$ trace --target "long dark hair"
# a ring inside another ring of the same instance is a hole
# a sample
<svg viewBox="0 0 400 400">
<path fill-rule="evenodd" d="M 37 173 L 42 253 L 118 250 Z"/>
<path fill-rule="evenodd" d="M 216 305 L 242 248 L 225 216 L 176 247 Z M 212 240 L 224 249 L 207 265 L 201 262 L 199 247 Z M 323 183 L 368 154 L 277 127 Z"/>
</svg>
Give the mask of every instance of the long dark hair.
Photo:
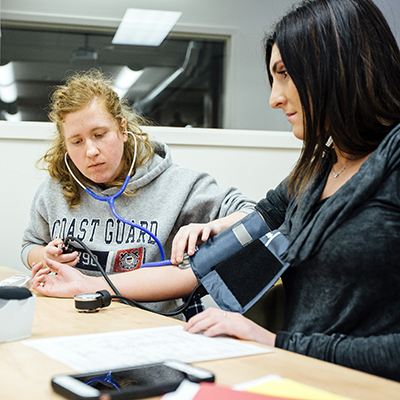
<svg viewBox="0 0 400 400">
<path fill-rule="evenodd" d="M 302 153 L 288 180 L 290 193 L 302 192 L 307 184 L 317 173 L 320 168 L 324 154 L 329 153 L 334 157 L 330 137 L 338 150 L 349 155 L 354 159 L 361 158 L 375 150 L 381 141 L 394 126 L 400 122 L 400 54 L 398 46 L 385 18 L 375 4 L 370 0 L 306 0 L 296 6 L 276 24 L 274 31 L 266 38 L 265 45 L 266 62 L 271 86 L 273 82 L 269 66 L 272 47 L 275 43 L 280 51 L 283 62 L 298 91 L 303 110 L 304 120 L 304 144 Z"/>
</svg>

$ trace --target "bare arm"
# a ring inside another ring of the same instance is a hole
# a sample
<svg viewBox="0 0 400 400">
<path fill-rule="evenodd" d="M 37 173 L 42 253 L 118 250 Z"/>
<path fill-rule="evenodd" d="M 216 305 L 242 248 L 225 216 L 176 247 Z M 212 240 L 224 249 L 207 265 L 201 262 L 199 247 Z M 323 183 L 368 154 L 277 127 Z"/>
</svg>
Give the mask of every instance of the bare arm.
<svg viewBox="0 0 400 400">
<path fill-rule="evenodd" d="M 108 276 L 121 295 L 137 301 L 158 301 L 184 297 L 189 295 L 198 283 L 197 279 L 190 268 L 182 270 L 174 266 L 167 266 L 163 267 L 157 267 L 145 268 L 129 272 Z M 107 290 L 113 293 L 108 284 L 103 277 L 92 277 L 84 275 L 77 270 L 69 266 L 50 259 L 45 259 L 48 267 L 43 269 L 42 263 L 35 264 L 32 268 L 32 288 L 47 296 L 58 297 L 72 297 L 76 294 L 85 293 L 93 293 L 100 290 Z M 56 275 L 48 275 L 51 269 Z"/>
<path fill-rule="evenodd" d="M 30 267 L 32 268 L 32 265 L 40 262 L 44 262 L 44 256 L 45 246 L 36 246 L 29 252 L 28 257 L 28 262 Z"/>
</svg>

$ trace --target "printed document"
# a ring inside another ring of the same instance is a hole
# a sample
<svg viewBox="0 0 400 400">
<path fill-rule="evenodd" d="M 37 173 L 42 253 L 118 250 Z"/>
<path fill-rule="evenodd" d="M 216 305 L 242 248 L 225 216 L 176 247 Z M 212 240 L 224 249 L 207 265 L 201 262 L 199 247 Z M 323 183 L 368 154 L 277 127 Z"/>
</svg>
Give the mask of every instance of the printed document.
<svg viewBox="0 0 400 400">
<path fill-rule="evenodd" d="M 211 338 L 198 334 L 191 334 L 183 330 L 182 325 L 165 327 L 141 329 L 103 333 L 24 340 L 23 344 L 37 350 L 51 358 L 64 364 L 81 373 L 153 363 L 168 360 L 177 360 L 188 363 L 267 353 L 273 351 L 250 343 L 229 338 L 221 337 Z"/>
</svg>

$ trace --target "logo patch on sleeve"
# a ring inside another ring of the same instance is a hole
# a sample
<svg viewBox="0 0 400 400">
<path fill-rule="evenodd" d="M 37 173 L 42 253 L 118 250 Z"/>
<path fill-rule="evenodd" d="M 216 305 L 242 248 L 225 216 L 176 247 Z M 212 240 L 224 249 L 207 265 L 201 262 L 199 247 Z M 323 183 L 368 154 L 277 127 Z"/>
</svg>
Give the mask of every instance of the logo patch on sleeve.
<svg viewBox="0 0 400 400">
<path fill-rule="evenodd" d="M 143 261 L 144 251 L 143 247 L 138 247 L 140 248 L 135 248 L 122 250 L 118 251 L 116 255 L 114 265 L 113 272 L 117 273 L 121 272 L 125 272 L 137 269 L 142 265 Z"/>
</svg>

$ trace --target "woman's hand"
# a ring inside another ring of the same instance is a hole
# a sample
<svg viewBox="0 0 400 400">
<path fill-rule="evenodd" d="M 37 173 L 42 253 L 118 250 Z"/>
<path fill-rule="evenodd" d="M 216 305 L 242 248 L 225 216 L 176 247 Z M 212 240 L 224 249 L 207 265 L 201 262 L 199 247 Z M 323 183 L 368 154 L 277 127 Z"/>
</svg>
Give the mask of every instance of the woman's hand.
<svg viewBox="0 0 400 400">
<path fill-rule="evenodd" d="M 50 297 L 73 297 L 74 295 L 86 292 L 85 287 L 85 280 L 89 278 L 87 277 L 77 270 L 69 266 L 47 258 L 45 261 L 48 267 L 43 268 L 43 264 L 41 262 L 32 264 L 32 288 L 38 292 Z M 48 274 L 52 271 L 57 274 Z"/>
<path fill-rule="evenodd" d="M 239 211 L 225 217 L 211 221 L 211 222 L 200 224 L 192 223 L 186 226 L 181 227 L 175 236 L 172 243 L 171 261 L 174 265 L 182 262 L 185 250 L 190 257 L 195 253 L 196 246 L 200 245 L 203 242 L 207 241 L 210 237 L 215 236 L 247 215 L 246 213 Z"/>
<path fill-rule="evenodd" d="M 196 246 L 221 232 L 222 229 L 219 225 L 218 220 L 203 224 L 192 223 L 186 226 L 181 227 L 175 236 L 172 243 L 171 258 L 171 263 L 176 264 L 182 262 L 185 249 L 188 255 L 192 256 L 195 252 Z"/>
<path fill-rule="evenodd" d="M 212 337 L 216 336 L 225 335 L 232 336 L 244 340 L 256 341 L 256 342 L 271 346 L 275 346 L 275 341 L 276 335 L 270 332 L 238 313 L 227 312 L 213 307 L 211 307 L 191 318 L 183 329 L 191 333 L 202 333 L 206 336 Z"/>
<path fill-rule="evenodd" d="M 79 255 L 77 251 L 70 253 L 63 253 L 63 243 L 62 239 L 58 238 L 50 242 L 44 249 L 44 258 L 59 262 L 60 263 L 68 265 L 74 268 L 79 261 Z M 47 260 L 46 263 L 47 265 Z"/>
</svg>

